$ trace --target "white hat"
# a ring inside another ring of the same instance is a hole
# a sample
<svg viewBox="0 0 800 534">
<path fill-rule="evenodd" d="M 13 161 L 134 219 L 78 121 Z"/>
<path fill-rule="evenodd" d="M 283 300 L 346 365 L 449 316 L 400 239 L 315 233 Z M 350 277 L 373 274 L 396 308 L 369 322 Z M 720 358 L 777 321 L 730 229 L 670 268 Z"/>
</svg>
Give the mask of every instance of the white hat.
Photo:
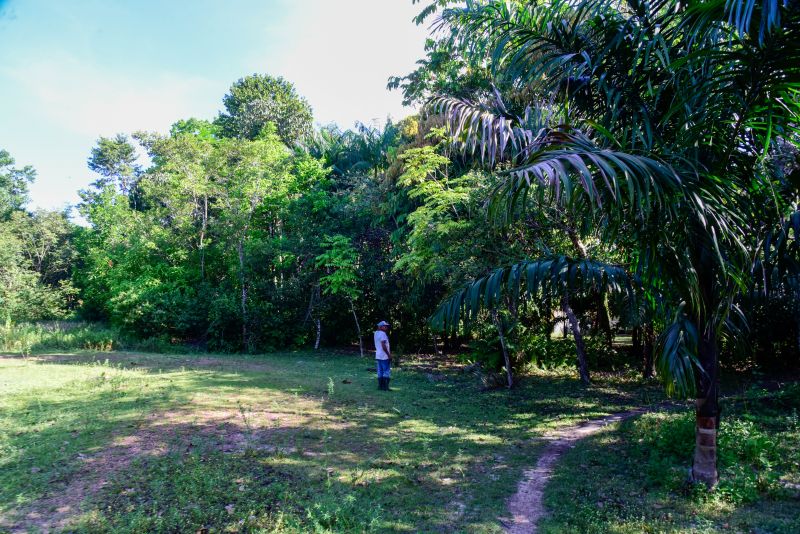
<svg viewBox="0 0 800 534">
<path fill-rule="evenodd" d="M 385 326 L 390 326 L 390 324 L 388 322 L 384 321 L 380 321 L 377 325 L 378 327 Z"/>
</svg>

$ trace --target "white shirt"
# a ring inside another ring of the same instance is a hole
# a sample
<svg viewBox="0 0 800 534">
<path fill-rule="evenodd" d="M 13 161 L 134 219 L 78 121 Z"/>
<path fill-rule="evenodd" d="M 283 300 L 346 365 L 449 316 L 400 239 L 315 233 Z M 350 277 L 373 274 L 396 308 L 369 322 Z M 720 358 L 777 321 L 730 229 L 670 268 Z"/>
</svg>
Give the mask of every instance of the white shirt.
<svg viewBox="0 0 800 534">
<path fill-rule="evenodd" d="M 389 355 L 387 353 L 383 348 L 382 341 L 386 341 L 386 347 L 390 350 L 389 340 L 388 336 L 385 332 L 381 330 L 377 330 L 374 334 L 374 342 L 376 350 L 376 359 L 381 360 L 385 360 L 389 359 Z"/>
</svg>

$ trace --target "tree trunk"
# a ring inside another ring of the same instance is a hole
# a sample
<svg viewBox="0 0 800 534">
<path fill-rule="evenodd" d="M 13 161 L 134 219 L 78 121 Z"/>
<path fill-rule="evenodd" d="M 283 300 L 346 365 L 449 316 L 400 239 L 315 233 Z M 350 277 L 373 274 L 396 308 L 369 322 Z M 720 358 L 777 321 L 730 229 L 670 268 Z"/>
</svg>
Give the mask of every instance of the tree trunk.
<svg viewBox="0 0 800 534">
<path fill-rule="evenodd" d="M 244 269 L 245 260 L 243 242 L 239 241 L 237 248 L 239 263 L 239 274 L 241 289 L 241 303 L 242 325 L 242 343 L 245 350 L 249 352 L 250 349 L 248 337 L 248 327 L 247 300 L 248 296 L 247 287 Z"/>
<path fill-rule="evenodd" d="M 717 434 L 719 427 L 720 414 L 719 399 L 719 378 L 718 349 L 713 329 L 709 325 L 703 333 L 698 349 L 698 358 L 703 370 L 698 372 L 696 380 L 697 392 L 697 397 L 695 401 L 696 415 L 696 442 L 692 472 L 692 480 L 702 483 L 710 488 L 715 486 L 718 481 L 718 473 L 716 464 L 717 454 Z"/>
<path fill-rule="evenodd" d="M 695 374 L 696 397 L 695 401 L 696 427 L 696 441 L 691 476 L 693 481 L 704 484 L 711 489 L 718 483 L 717 458 L 717 435 L 720 417 L 719 400 L 719 356 L 714 322 L 709 315 L 710 311 L 716 309 L 718 304 L 715 293 L 715 279 L 716 265 L 712 251 L 705 247 L 701 247 L 694 262 L 701 298 L 693 319 L 700 337 L 698 345 L 698 363 L 700 367 Z"/>
<path fill-rule="evenodd" d="M 436 334 L 432 331 L 431 332 L 431 338 L 435 355 L 440 356 L 442 353 L 438 346 Z"/>
<path fill-rule="evenodd" d="M 598 330 L 604 334 L 606 344 L 610 349 L 612 346 L 614 337 L 611 325 L 610 313 L 607 304 L 605 295 L 598 291 L 595 296 L 596 309 Z"/>
<path fill-rule="evenodd" d="M 200 235 L 199 238 L 200 260 L 201 280 L 205 281 L 205 247 L 204 240 L 207 227 L 208 213 L 208 199 L 207 195 L 204 195 L 204 199 L 203 212 Z"/>
<path fill-rule="evenodd" d="M 492 310 L 492 315 L 495 326 L 498 332 L 505 364 L 507 377 L 507 387 L 510 389 L 513 385 L 513 375 L 509 356 L 504 335 L 502 322 L 497 311 L 498 310 Z"/>
<path fill-rule="evenodd" d="M 308 305 L 307 312 L 304 318 L 303 325 L 305 327 L 307 321 L 310 319 L 315 323 L 316 335 L 314 349 L 318 350 L 321 338 L 321 319 L 318 317 L 314 317 L 314 311 L 318 302 L 321 300 L 320 291 L 320 286 L 317 282 L 312 288 Z"/>
<path fill-rule="evenodd" d="M 582 382 L 588 385 L 590 382 L 590 376 L 589 376 L 585 344 L 581 332 L 579 322 L 574 312 L 569 303 L 568 297 L 564 296 L 562 299 L 562 308 L 568 319 L 571 327 L 576 346 L 577 358 L 579 375 Z"/>
<path fill-rule="evenodd" d="M 643 365 L 643 376 L 645 379 L 652 378 L 655 374 L 655 368 L 654 349 L 655 337 L 652 323 L 647 323 L 644 329 Z"/>
<path fill-rule="evenodd" d="M 349 299 L 352 314 L 354 318 L 355 323 L 357 330 L 359 341 L 360 355 L 364 358 L 364 350 L 362 333 L 356 312 L 354 306 L 352 299 Z"/>
</svg>

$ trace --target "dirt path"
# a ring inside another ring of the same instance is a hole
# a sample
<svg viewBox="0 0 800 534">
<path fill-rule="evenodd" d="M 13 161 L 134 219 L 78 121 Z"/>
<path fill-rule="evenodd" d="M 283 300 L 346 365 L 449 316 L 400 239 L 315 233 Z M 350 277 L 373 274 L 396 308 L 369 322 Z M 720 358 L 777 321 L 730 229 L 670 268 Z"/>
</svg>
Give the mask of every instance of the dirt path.
<svg viewBox="0 0 800 534">
<path fill-rule="evenodd" d="M 609 425 L 651 410 L 642 408 L 618 413 L 599 419 L 591 420 L 583 424 L 569 427 L 556 431 L 542 438 L 549 442 L 543 450 L 535 467 L 525 471 L 516 492 L 509 501 L 508 510 L 510 517 L 502 522 L 506 527 L 506 531 L 512 534 L 536 534 L 538 522 L 546 513 L 543 501 L 544 489 L 553 473 L 554 467 L 561 455 L 574 445 L 577 441 L 600 431 Z"/>
</svg>

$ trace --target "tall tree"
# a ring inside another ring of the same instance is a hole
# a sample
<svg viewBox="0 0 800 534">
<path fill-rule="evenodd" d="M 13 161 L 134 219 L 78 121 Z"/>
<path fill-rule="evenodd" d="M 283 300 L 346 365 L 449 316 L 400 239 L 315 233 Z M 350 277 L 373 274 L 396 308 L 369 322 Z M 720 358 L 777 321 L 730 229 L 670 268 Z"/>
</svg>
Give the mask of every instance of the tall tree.
<svg viewBox="0 0 800 534">
<path fill-rule="evenodd" d="M 221 113 L 216 122 L 221 128 L 223 135 L 254 140 L 268 123 L 273 123 L 281 140 L 288 146 L 292 146 L 307 139 L 312 133 L 312 110 L 305 98 L 299 96 L 293 84 L 281 77 L 274 77 L 267 75 L 254 74 L 240 79 L 232 85 L 228 93 L 222 99 L 227 113 Z"/>
<path fill-rule="evenodd" d="M 107 183 L 116 185 L 123 195 L 128 195 L 133 189 L 139 176 L 141 169 L 137 161 L 136 149 L 126 135 L 119 134 L 113 138 L 99 137 L 96 146 L 92 148 L 88 163 L 89 169 L 101 175 L 97 183 L 101 187 Z"/>
<path fill-rule="evenodd" d="M 63 212 L 44 210 L 39 209 L 30 214 L 21 211 L 15 212 L 7 223 L 9 228 L 22 244 L 22 252 L 31 268 L 38 273 L 41 281 L 49 286 L 56 287 L 70 280 L 72 265 L 76 258 L 72 242 L 76 229 L 75 225 L 69 221 L 68 214 Z"/>
<path fill-rule="evenodd" d="M 344 298 L 348 302 L 355 324 L 359 341 L 360 355 L 364 357 L 364 346 L 362 333 L 356 309 L 355 302 L 362 294 L 358 269 L 358 253 L 351 243 L 348 237 L 341 235 L 325 236 L 323 243 L 325 251 L 315 258 L 317 267 L 323 269 L 326 274 L 320 278 L 320 284 L 324 293 Z"/>
<path fill-rule="evenodd" d="M 30 165 L 20 169 L 13 167 L 14 161 L 6 151 L 0 151 L 0 320 L 8 322 L 60 318 L 65 317 L 74 304 L 74 292 L 69 280 L 74 253 L 72 243 L 75 228 L 69 221 L 65 213 L 42 210 L 30 213 L 23 209 L 28 202 L 28 184 L 32 183 L 37 173 Z"/>
<path fill-rule="evenodd" d="M 575 214 L 601 215 L 603 240 L 625 243 L 631 264 L 614 266 L 569 258 L 538 260 L 499 270 L 461 293 L 442 309 L 452 324 L 483 302 L 494 302 L 503 286 L 513 293 L 521 288 L 534 296 L 544 285 L 563 294 L 599 286 L 629 293 L 639 284 L 648 297 L 659 301 L 668 325 L 661 337 L 660 371 L 669 391 L 696 397 L 697 440 L 692 472 L 695 481 L 716 485 L 716 435 L 719 424 L 719 343 L 738 312 L 734 302 L 743 289 L 762 233 L 788 214 L 797 197 L 775 198 L 768 214 L 759 209 L 757 191 L 770 190 L 777 177 L 774 166 L 764 164 L 778 144 L 798 145 L 797 126 L 800 103 L 800 7 L 796 2 L 750 1 L 693 3 L 596 0 L 561 0 L 544 4 L 532 2 L 486 2 L 444 11 L 444 19 L 463 41 L 492 58 L 496 76 L 520 90 L 529 103 L 523 114 L 515 114 L 497 94 L 477 103 L 444 97 L 434 103 L 466 150 L 478 151 L 488 166 L 507 165 L 504 184 L 494 192 L 495 204 L 512 218 L 528 202 L 556 203 Z M 746 217 L 758 213 L 767 219 L 755 223 Z"/>
<path fill-rule="evenodd" d="M 36 172 L 34 168 L 30 166 L 26 166 L 22 168 L 16 168 L 14 159 L 8 151 L 0 149 L 0 221 L 8 219 L 13 212 L 21 210 L 26 206 L 29 201 L 28 192 L 28 186 L 35 180 Z"/>
<path fill-rule="evenodd" d="M 249 329 L 251 320 L 249 310 L 250 268 L 248 258 L 249 246 L 253 240 L 253 225 L 257 216 L 269 235 L 274 237 L 282 233 L 282 221 L 278 212 L 282 203 L 287 201 L 292 177 L 289 152 L 277 136 L 274 126 L 268 125 L 263 136 L 257 141 L 237 140 L 228 140 L 221 144 L 217 156 L 217 166 L 220 185 L 219 195 L 215 201 L 217 207 L 221 210 L 220 221 L 234 248 L 237 259 L 237 275 L 239 282 L 243 346 L 249 350 L 252 346 Z M 276 277 L 273 282 L 277 289 L 281 281 Z"/>
</svg>

